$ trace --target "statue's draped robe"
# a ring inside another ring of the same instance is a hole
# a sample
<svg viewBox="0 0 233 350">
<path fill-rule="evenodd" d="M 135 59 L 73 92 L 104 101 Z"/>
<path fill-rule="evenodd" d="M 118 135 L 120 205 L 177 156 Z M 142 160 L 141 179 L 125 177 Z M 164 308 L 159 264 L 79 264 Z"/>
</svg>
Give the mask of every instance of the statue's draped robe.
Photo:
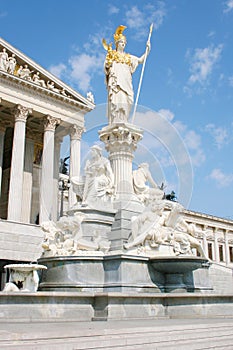
<svg viewBox="0 0 233 350">
<path fill-rule="evenodd" d="M 106 60 L 105 65 L 106 81 L 108 92 L 108 114 L 109 124 L 120 122 L 127 122 L 129 118 L 130 111 L 133 103 L 134 95 L 132 83 L 132 75 L 136 69 L 139 63 L 139 58 L 135 56 L 130 55 L 130 64 L 113 61 L 111 66 L 109 68 Z"/>
<path fill-rule="evenodd" d="M 96 201 L 97 198 L 101 198 L 104 202 L 108 200 L 108 196 L 113 190 L 113 184 L 114 182 L 113 175 L 109 161 L 106 158 L 102 157 L 101 158 L 93 162 L 90 160 L 87 161 L 85 169 L 86 176 L 85 191 L 86 192 L 83 199 L 84 201 L 91 202 Z"/>
</svg>

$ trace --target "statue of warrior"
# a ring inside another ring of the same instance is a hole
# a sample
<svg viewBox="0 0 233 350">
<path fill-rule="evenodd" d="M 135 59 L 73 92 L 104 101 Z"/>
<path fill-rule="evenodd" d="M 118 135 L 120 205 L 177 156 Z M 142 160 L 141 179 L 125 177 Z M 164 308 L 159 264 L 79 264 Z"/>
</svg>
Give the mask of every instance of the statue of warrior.
<svg viewBox="0 0 233 350">
<path fill-rule="evenodd" d="M 150 41 L 148 41 L 146 51 L 140 58 L 124 52 L 126 44 L 126 37 L 122 34 L 126 27 L 122 25 L 115 30 L 114 38 L 116 49 L 112 50 L 112 44 L 108 45 L 103 38 L 103 45 L 107 52 L 105 63 L 106 82 L 108 93 L 108 114 L 109 124 L 127 122 L 129 118 L 130 111 L 133 103 L 134 97 L 132 82 L 132 75 L 135 71 L 138 65 L 144 62 L 150 50 Z"/>
</svg>

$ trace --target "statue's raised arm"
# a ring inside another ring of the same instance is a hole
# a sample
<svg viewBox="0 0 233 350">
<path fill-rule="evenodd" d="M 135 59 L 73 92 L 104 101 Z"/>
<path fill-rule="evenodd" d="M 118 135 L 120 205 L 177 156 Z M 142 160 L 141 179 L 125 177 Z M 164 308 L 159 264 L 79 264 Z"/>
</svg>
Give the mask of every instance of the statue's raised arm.
<svg viewBox="0 0 233 350">
<path fill-rule="evenodd" d="M 126 27 L 122 25 L 116 29 L 114 36 L 115 49 L 112 49 L 112 44 L 108 44 L 103 38 L 103 45 L 107 52 L 105 63 L 106 82 L 108 93 L 108 116 L 109 124 L 117 123 L 128 122 L 130 112 L 134 99 L 134 95 L 132 83 L 132 75 L 139 64 L 144 62 L 150 50 L 150 41 L 148 41 L 146 51 L 140 58 L 124 52 L 127 41 L 125 36 L 123 33 Z"/>
</svg>

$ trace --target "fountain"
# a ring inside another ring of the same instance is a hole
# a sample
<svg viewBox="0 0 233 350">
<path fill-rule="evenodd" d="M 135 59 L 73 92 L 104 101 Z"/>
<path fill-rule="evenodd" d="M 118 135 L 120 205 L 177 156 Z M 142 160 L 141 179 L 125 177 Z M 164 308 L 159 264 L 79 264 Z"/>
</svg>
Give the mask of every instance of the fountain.
<svg viewBox="0 0 233 350">
<path fill-rule="evenodd" d="M 19 264 L 7 267 L 13 271 L 10 283 L 1 295 L 1 313 L 5 321 L 64 321 L 115 320 L 140 318 L 144 319 L 185 317 L 232 316 L 233 299 L 231 289 L 227 289 L 225 295 L 216 293 L 210 284 L 209 273 L 210 264 L 197 237 L 205 233 L 194 224 L 187 222 L 184 213 L 184 208 L 180 203 L 166 198 L 163 191 L 154 180 L 147 163 L 138 164 L 138 169 L 134 170 L 132 165 L 135 151 L 143 136 L 143 130 L 129 121 L 130 110 L 133 102 L 132 74 L 139 64 L 143 64 L 143 72 L 147 56 L 150 50 L 150 40 L 148 40 L 145 54 L 140 57 L 133 56 L 124 53 L 126 40 L 123 34 L 125 26 L 118 26 L 114 36 L 116 51 L 103 40 L 103 44 L 107 52 L 105 63 L 106 80 L 108 91 L 108 125 L 99 130 L 99 137 L 108 153 L 108 157 L 104 157 L 100 146 L 95 145 L 91 146 L 91 155 L 85 164 L 85 176 L 81 178 L 75 176 L 70 179 L 74 191 L 77 195 L 77 203 L 63 216 L 56 222 L 42 222 L 41 227 L 44 232 L 43 253 L 37 264 Z M 43 269 L 37 293 L 38 277 L 35 272 L 38 268 Z"/>
<path fill-rule="evenodd" d="M 101 147 L 95 145 L 91 147 L 91 156 L 86 163 L 84 180 L 77 177 L 70 178 L 73 188 L 81 202 L 77 202 L 58 222 L 46 222 L 41 225 L 46 235 L 43 245 L 44 251 L 38 262 L 48 267 L 43 272 L 40 287 L 41 291 L 117 292 L 146 292 L 195 291 L 195 283 L 192 272 L 197 269 L 208 268 L 209 264 L 200 243 L 196 237 L 198 230 L 196 226 L 185 221 L 183 214 L 184 209 L 179 203 L 164 199 L 164 192 L 158 187 L 151 174 L 147 163 L 140 164 L 136 170 L 132 171 L 132 164 L 136 148 L 143 136 L 143 130 L 128 121 L 133 99 L 132 74 L 140 63 L 144 64 L 150 50 L 150 34 L 145 54 L 138 58 L 124 53 L 126 41 L 124 34 L 125 26 L 119 26 L 114 35 L 116 51 L 104 39 L 103 44 L 107 52 L 105 63 L 106 80 L 108 91 L 108 125 L 99 130 L 99 137 L 109 154 L 108 158 L 103 157 Z M 194 256 L 193 251 L 198 252 L 199 256 Z"/>
</svg>

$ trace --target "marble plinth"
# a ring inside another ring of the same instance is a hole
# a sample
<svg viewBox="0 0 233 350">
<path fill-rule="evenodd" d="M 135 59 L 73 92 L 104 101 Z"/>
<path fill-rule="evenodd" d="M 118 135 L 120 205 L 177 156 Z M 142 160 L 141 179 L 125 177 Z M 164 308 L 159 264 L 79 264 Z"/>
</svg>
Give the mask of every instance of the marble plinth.
<svg viewBox="0 0 233 350">
<path fill-rule="evenodd" d="M 102 238 L 102 239 L 109 240 L 109 234 L 111 230 L 113 222 L 114 222 L 115 216 L 117 210 L 111 208 L 107 208 L 101 209 L 101 207 L 97 208 L 93 207 L 77 205 L 72 208 L 68 211 L 68 215 L 73 216 L 76 212 L 80 212 L 86 215 L 82 222 L 82 235 L 84 239 L 91 240 L 94 234 Z"/>
<path fill-rule="evenodd" d="M 159 294 L 137 293 L 93 293 L 49 292 L 25 293 L 0 293 L 0 321 L 4 322 L 48 322 L 75 322 L 97 320 L 130 320 L 141 319 L 142 321 L 147 319 L 176 318 L 216 318 L 218 317 L 231 318 L 233 313 L 233 298 L 232 294 L 215 294 L 205 293 L 163 293 Z"/>
</svg>

